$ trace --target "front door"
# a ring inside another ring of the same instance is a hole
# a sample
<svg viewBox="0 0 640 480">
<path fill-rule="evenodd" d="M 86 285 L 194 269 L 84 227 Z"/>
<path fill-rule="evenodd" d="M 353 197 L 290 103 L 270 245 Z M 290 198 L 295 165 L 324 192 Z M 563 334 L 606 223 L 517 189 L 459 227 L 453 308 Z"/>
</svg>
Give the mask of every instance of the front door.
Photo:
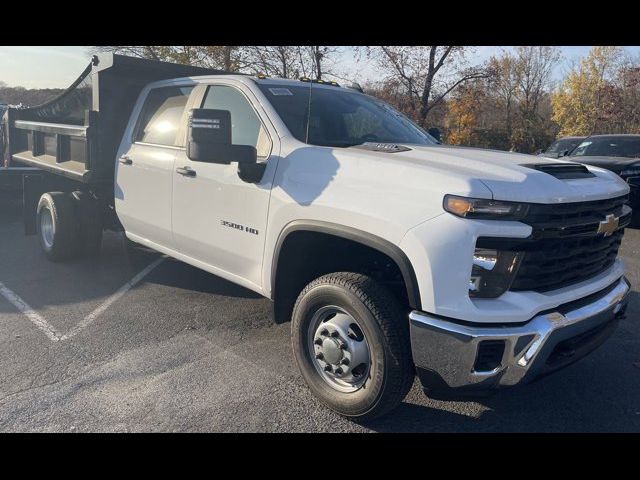
<svg viewBox="0 0 640 480">
<path fill-rule="evenodd" d="M 173 180 L 173 235 L 176 251 L 205 264 L 209 271 L 250 287 L 260 288 L 263 251 L 271 186 L 276 165 L 268 165 L 263 179 L 257 184 L 242 182 L 237 173 L 237 162 L 227 165 L 191 161 L 185 158 L 175 160 Z M 208 86 L 201 107 L 230 111 L 232 124 L 232 143 L 238 145 L 250 145 L 256 147 L 259 162 L 269 162 L 273 145 L 271 137 L 249 99 L 250 92 L 243 92 L 240 87 L 220 84 Z"/>
</svg>

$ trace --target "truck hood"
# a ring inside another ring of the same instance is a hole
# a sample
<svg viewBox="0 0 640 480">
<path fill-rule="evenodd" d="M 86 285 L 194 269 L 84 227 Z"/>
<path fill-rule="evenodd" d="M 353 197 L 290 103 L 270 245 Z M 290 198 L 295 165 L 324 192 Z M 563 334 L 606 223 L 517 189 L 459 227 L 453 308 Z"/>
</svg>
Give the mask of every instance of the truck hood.
<svg viewBox="0 0 640 480">
<path fill-rule="evenodd" d="M 493 150 L 439 145 L 435 146 L 416 146 L 410 145 L 408 150 L 391 153 L 387 152 L 366 151 L 367 154 L 385 156 L 385 161 L 407 166 L 411 165 L 420 170 L 431 171 L 445 177 L 480 181 L 489 189 L 494 199 L 539 203 L 571 202 L 597 200 L 626 194 L 628 190 L 627 184 L 617 176 L 604 169 L 590 166 L 587 167 L 594 176 L 586 178 L 562 179 L 531 167 L 533 165 L 572 163 L 564 159 L 558 160 L 530 155 Z M 360 147 L 351 147 L 355 150 Z"/>
</svg>

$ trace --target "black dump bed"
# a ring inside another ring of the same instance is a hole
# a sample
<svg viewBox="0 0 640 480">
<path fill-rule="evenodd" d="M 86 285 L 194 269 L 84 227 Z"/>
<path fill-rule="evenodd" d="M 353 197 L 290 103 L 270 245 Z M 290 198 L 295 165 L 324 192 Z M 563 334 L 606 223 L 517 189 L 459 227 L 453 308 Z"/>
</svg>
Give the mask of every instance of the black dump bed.
<svg viewBox="0 0 640 480">
<path fill-rule="evenodd" d="M 91 62 L 74 83 L 58 97 L 42 105 L 29 108 L 9 108 L 2 120 L 5 164 L 14 161 L 87 183 L 112 182 L 117 151 L 124 131 L 137 98 L 144 86 L 158 80 L 191 76 L 228 73 L 217 70 L 130 57 L 108 53 L 94 56 Z"/>
</svg>

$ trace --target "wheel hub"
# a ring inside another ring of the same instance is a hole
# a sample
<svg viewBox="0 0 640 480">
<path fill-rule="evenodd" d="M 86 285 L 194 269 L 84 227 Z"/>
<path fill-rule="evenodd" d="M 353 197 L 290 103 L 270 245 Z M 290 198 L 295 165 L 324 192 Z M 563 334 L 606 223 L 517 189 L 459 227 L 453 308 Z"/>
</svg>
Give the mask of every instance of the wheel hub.
<svg viewBox="0 0 640 480">
<path fill-rule="evenodd" d="M 55 230 L 54 232 L 54 225 L 52 215 L 49 208 L 43 209 L 41 214 L 40 221 L 41 234 L 43 241 L 47 248 L 51 248 L 53 246 Z"/>
<path fill-rule="evenodd" d="M 321 346 L 320 351 L 323 355 L 325 362 L 331 364 L 337 364 L 341 361 L 344 356 L 339 344 L 335 339 L 331 338 L 326 338 L 323 342 Z"/>
<path fill-rule="evenodd" d="M 312 358 L 317 371 L 327 383 L 335 389 L 344 392 L 351 392 L 359 389 L 365 382 L 368 377 L 370 366 L 370 354 L 368 344 L 359 326 L 354 318 L 339 307 L 330 306 L 321 308 L 314 316 L 310 325 L 310 334 L 309 343 L 312 354 Z"/>
</svg>

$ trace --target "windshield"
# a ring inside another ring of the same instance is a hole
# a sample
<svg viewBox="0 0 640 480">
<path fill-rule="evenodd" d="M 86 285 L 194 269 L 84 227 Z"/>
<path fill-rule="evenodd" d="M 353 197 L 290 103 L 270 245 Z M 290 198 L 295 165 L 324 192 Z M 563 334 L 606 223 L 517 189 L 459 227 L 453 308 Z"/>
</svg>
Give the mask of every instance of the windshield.
<svg viewBox="0 0 640 480">
<path fill-rule="evenodd" d="M 610 156 L 615 157 L 640 158 L 640 136 L 630 136 L 628 137 L 590 137 L 583 141 L 571 154 L 571 156 Z"/>
<path fill-rule="evenodd" d="M 559 154 L 563 152 L 568 150 L 570 152 L 580 143 L 583 138 L 577 138 L 573 139 L 560 139 L 551 144 L 545 152 L 545 153 L 550 154 Z"/>
<path fill-rule="evenodd" d="M 298 140 L 312 145 L 338 147 L 347 147 L 361 144 L 366 142 L 434 145 L 438 143 L 435 139 L 390 106 L 372 97 L 339 87 L 319 87 L 313 84 L 295 85 L 277 85 L 269 83 L 259 83 L 259 87 L 271 103 L 287 127 Z"/>
</svg>

